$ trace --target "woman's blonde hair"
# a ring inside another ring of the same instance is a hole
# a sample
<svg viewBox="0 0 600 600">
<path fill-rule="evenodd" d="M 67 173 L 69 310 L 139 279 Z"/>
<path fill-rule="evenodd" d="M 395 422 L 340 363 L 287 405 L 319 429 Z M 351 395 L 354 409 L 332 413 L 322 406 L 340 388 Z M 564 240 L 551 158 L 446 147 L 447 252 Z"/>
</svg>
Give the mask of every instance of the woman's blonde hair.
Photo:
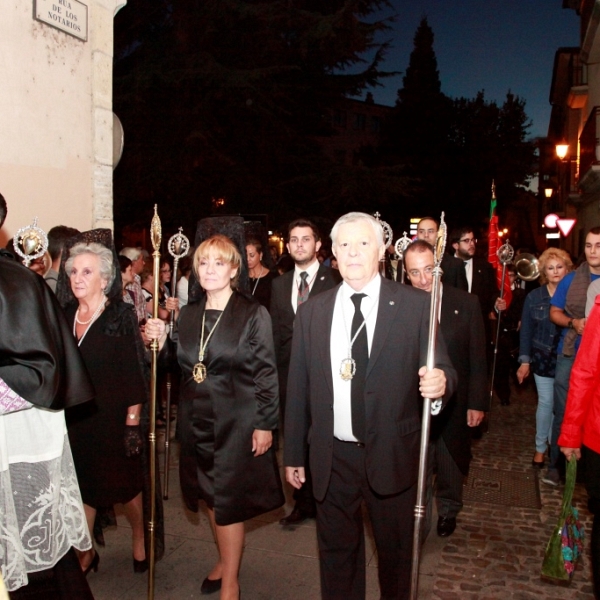
<svg viewBox="0 0 600 600">
<path fill-rule="evenodd" d="M 193 261 L 193 267 L 194 271 L 199 281 L 198 270 L 201 259 L 208 259 L 210 255 L 231 265 L 231 267 L 237 269 L 235 275 L 231 280 L 231 287 L 235 289 L 238 283 L 242 258 L 236 246 L 232 240 L 226 236 L 220 234 L 216 234 L 207 239 L 198 246 L 194 254 Z"/>
<path fill-rule="evenodd" d="M 548 281 L 545 271 L 546 263 L 550 260 L 558 260 L 564 263 L 566 268 L 567 273 L 571 271 L 573 267 L 572 261 L 568 253 L 562 249 L 551 247 L 544 251 L 539 258 L 540 281 L 540 285 L 545 285 Z"/>
</svg>

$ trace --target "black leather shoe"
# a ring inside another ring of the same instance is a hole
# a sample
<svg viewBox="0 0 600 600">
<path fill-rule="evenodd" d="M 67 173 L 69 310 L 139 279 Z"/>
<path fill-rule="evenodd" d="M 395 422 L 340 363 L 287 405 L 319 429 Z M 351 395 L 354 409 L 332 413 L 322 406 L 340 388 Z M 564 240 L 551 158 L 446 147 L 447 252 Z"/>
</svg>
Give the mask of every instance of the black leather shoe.
<svg viewBox="0 0 600 600">
<path fill-rule="evenodd" d="M 455 531 L 456 525 L 456 518 L 438 517 L 437 530 L 438 536 L 443 537 L 447 537 L 451 535 Z"/>
<path fill-rule="evenodd" d="M 207 577 L 203 580 L 200 591 L 201 593 L 206 595 L 214 593 L 221 589 L 222 582 L 222 578 L 212 580 Z"/>
<path fill-rule="evenodd" d="M 144 573 L 149 570 L 148 569 L 149 567 L 147 559 L 142 559 L 144 560 L 139 561 L 134 558 L 133 561 L 133 569 L 134 573 Z"/>
<path fill-rule="evenodd" d="M 283 526 L 293 527 L 300 524 L 304 521 L 315 516 L 314 512 L 305 511 L 295 507 L 291 513 L 287 517 L 280 519 L 280 524 Z"/>
</svg>

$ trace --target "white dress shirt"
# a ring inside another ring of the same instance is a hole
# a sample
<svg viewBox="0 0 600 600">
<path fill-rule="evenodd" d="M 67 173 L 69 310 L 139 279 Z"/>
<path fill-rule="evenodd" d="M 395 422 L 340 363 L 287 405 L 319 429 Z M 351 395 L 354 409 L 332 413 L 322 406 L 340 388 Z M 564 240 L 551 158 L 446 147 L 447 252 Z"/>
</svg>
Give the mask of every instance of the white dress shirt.
<svg viewBox="0 0 600 600">
<path fill-rule="evenodd" d="M 336 298 L 333 315 L 330 342 L 331 367 L 332 371 L 334 398 L 334 436 L 338 439 L 344 441 L 358 441 L 352 432 L 351 395 L 351 381 L 342 379 L 340 372 L 342 361 L 348 357 L 352 322 L 355 310 L 351 297 L 354 293 L 363 293 L 367 295 L 362 299 L 360 308 L 366 322 L 365 326 L 367 335 L 369 353 L 370 355 L 377 318 L 381 281 L 381 277 L 378 275 L 361 290 L 357 292 L 344 282 L 338 291 Z"/>
<path fill-rule="evenodd" d="M 294 312 L 297 312 L 297 300 L 298 292 L 302 279 L 299 273 L 306 271 L 308 274 L 307 281 L 309 286 L 309 290 L 312 290 L 320 265 L 319 261 L 315 258 L 314 262 L 306 268 L 302 268 L 297 265 L 295 266 L 293 283 L 291 294 L 291 301 Z"/>
<path fill-rule="evenodd" d="M 465 271 L 468 283 L 468 290 L 471 294 L 473 275 L 473 258 L 471 258 L 463 262 L 464 263 Z"/>
</svg>

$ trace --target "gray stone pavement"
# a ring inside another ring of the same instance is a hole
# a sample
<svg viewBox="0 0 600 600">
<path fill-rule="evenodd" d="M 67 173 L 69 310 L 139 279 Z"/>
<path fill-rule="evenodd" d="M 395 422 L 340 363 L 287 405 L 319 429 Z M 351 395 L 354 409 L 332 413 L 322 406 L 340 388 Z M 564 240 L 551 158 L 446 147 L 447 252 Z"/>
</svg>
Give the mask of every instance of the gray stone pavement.
<svg viewBox="0 0 600 600">
<path fill-rule="evenodd" d="M 424 546 L 420 568 L 419 598 L 425 600 L 530 600 L 593 600 L 588 552 L 589 540 L 585 541 L 586 553 L 569 587 L 559 587 L 540 580 L 540 570 L 545 546 L 556 522 L 561 502 L 562 488 L 554 488 L 540 482 L 542 510 L 518 508 L 480 502 L 467 502 L 459 517 L 456 532 L 449 538 L 438 538 L 434 526 Z M 285 507 L 247 523 L 247 536 L 240 577 L 241 589 L 246 600 L 317 600 L 319 596 L 317 548 L 314 521 L 309 521 L 293 531 L 282 530 L 277 521 L 291 509 L 290 489 L 286 489 L 288 501 Z M 165 501 L 166 550 L 164 558 L 156 564 L 155 595 L 156 600 L 178 600 L 188 598 L 218 598 L 218 595 L 200 596 L 200 584 L 213 565 L 217 555 L 206 515 L 189 513 L 182 504 L 177 477 L 177 456 L 171 460 L 169 500 Z M 514 390 L 510 406 L 502 407 L 495 403 L 491 415 L 489 432 L 473 444 L 474 466 L 525 473 L 535 478 L 539 475 L 530 465 L 534 449 L 535 409 L 536 399 L 534 385 Z M 122 514 L 118 514 L 118 526 L 105 531 L 106 547 L 99 550 L 101 557 L 99 571 L 88 576 L 96 600 L 134 600 L 147 598 L 147 576 L 132 573 L 130 530 Z M 367 600 L 379 599 L 374 545 L 367 525 Z M 579 507 L 588 537 L 592 522 L 587 512 L 585 490 L 578 484 L 573 503 Z M 172 443 L 172 453 L 176 455 L 177 445 Z"/>
</svg>

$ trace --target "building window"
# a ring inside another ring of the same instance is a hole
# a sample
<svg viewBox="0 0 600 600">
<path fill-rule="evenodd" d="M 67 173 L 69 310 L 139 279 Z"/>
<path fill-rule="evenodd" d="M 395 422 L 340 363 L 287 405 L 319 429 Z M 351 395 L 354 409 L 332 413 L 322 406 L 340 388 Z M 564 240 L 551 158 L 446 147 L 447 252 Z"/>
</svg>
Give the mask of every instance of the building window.
<svg viewBox="0 0 600 600">
<path fill-rule="evenodd" d="M 370 128 L 372 133 L 379 133 L 381 128 L 381 118 L 377 116 L 372 116 L 371 119 L 371 126 Z"/>
<path fill-rule="evenodd" d="M 333 125 L 340 128 L 345 129 L 347 126 L 347 115 L 346 111 L 339 110 L 335 110 L 333 114 Z"/>
<path fill-rule="evenodd" d="M 364 114 L 356 113 L 354 115 L 354 130 L 363 131 L 365 130 L 366 126 L 366 117 Z"/>
<path fill-rule="evenodd" d="M 341 149 L 337 149 L 334 154 L 335 160 L 336 163 L 341 164 L 345 164 L 346 162 L 346 150 Z"/>
</svg>

